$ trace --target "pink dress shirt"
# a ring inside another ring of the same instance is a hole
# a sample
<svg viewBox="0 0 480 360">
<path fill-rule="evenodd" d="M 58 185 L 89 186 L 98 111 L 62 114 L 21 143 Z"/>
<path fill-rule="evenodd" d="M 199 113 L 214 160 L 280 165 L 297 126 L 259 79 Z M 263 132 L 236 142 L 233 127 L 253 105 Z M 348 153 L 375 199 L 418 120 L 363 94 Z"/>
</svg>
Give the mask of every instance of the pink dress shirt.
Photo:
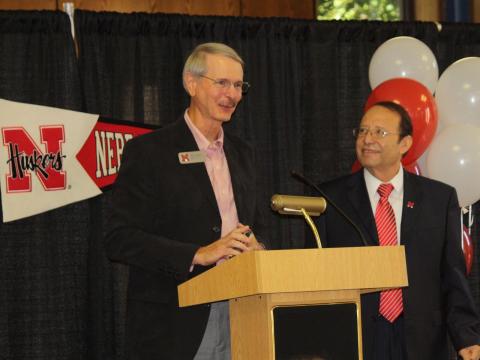
<svg viewBox="0 0 480 360">
<path fill-rule="evenodd" d="M 205 137 L 193 123 L 189 117 L 187 109 L 184 116 L 186 123 L 193 135 L 200 151 L 204 152 L 206 156 L 205 163 L 207 171 L 216 199 L 222 222 L 221 231 L 221 236 L 223 237 L 237 227 L 238 223 L 238 216 L 234 198 L 232 184 L 227 160 L 223 149 L 224 133 L 222 128 L 216 141 L 211 142 Z"/>
</svg>

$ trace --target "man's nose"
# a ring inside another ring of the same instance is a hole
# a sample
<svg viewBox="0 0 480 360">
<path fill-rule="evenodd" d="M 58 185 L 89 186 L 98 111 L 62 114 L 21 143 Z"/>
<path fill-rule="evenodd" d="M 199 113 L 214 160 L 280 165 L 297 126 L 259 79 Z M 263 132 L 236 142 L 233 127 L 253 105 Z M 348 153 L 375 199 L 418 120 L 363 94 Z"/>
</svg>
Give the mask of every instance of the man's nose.
<svg viewBox="0 0 480 360">
<path fill-rule="evenodd" d="M 236 89 L 235 88 L 233 84 L 227 88 L 225 93 L 229 98 L 238 100 L 241 99 L 242 95 L 241 91 L 239 91 Z"/>
<path fill-rule="evenodd" d="M 365 143 L 369 143 L 374 142 L 375 139 L 372 131 L 370 130 L 368 130 L 363 138 L 363 139 Z"/>
</svg>

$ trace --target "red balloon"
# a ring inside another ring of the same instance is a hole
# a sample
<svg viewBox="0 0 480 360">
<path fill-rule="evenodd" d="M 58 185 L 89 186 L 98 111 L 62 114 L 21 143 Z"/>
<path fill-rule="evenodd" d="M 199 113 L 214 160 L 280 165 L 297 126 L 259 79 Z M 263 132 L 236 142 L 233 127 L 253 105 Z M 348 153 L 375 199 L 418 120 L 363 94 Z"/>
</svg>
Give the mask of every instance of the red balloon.
<svg viewBox="0 0 480 360">
<path fill-rule="evenodd" d="M 355 160 L 355 161 L 352 166 L 351 173 L 354 173 L 362 169 L 362 165 L 360 164 L 358 160 Z"/>
<path fill-rule="evenodd" d="M 392 101 L 403 106 L 409 114 L 411 118 L 413 127 L 413 142 L 412 146 L 402 161 L 405 166 L 414 163 L 424 152 L 430 144 L 435 134 L 437 126 L 437 107 L 434 98 L 428 89 L 420 83 L 414 80 L 407 78 L 394 78 L 386 81 L 377 86 L 370 95 L 365 106 L 365 112 L 376 103 L 382 101 Z"/>
<path fill-rule="evenodd" d="M 462 239 L 462 247 L 465 259 L 466 265 L 466 274 L 469 275 L 471 271 L 473 260 L 473 254 L 474 252 L 473 247 L 473 243 L 468 231 L 467 227 L 463 224 Z"/>
</svg>

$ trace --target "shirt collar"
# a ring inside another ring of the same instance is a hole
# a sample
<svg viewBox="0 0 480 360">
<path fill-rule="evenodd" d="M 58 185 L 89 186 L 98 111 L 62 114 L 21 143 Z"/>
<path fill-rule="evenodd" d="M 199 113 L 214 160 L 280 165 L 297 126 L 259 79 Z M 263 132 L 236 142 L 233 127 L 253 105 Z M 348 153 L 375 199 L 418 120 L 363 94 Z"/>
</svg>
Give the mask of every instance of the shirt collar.
<svg viewBox="0 0 480 360">
<path fill-rule="evenodd" d="M 368 193 L 370 198 L 378 197 L 377 190 L 380 184 L 385 183 L 374 176 L 365 168 L 363 171 L 366 185 Z M 389 181 L 386 183 L 390 183 L 395 187 L 391 194 L 394 196 L 400 196 L 403 192 L 404 175 L 404 171 L 401 165 L 398 173 Z"/>
<path fill-rule="evenodd" d="M 186 109 L 184 115 L 185 122 L 192 133 L 199 149 L 200 150 L 205 152 L 216 151 L 223 151 L 224 133 L 223 128 L 221 128 L 219 133 L 217 139 L 212 142 L 209 141 L 194 124 L 188 114 L 188 109 Z"/>
</svg>

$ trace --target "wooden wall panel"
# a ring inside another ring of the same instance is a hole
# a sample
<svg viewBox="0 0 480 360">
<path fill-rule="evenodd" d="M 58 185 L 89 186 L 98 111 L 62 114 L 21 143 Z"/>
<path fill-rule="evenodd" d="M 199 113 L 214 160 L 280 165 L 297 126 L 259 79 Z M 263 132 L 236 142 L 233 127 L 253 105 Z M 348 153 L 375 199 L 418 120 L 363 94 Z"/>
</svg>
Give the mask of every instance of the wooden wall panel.
<svg viewBox="0 0 480 360">
<path fill-rule="evenodd" d="M 0 10 L 57 10 L 57 0 L 26 0 L 22 1 L 16 0 L 0 0 Z"/>
<path fill-rule="evenodd" d="M 65 0 L 59 0 L 59 4 L 60 8 L 63 8 L 63 3 L 67 2 L 74 3 L 74 8 L 78 9 L 96 11 L 104 11 L 129 12 L 150 12 L 151 6 L 152 1 L 148 0 L 137 0 L 133 1 L 129 0 Z"/>
<path fill-rule="evenodd" d="M 480 0 L 473 0 L 472 5 L 472 12 L 473 16 L 472 17 L 472 21 L 476 23 L 480 23 Z"/>
<path fill-rule="evenodd" d="M 63 2 L 73 2 L 77 9 L 97 11 L 138 12 L 149 12 L 178 13 L 196 15 L 216 15 L 239 16 L 268 17 L 281 17 L 315 19 L 315 0 L 180 0 L 78 0 L 0 0 L 0 9 L 9 10 L 22 10 L 45 9 L 49 10 L 62 9 Z M 440 0 L 414 0 L 415 19 L 423 21 L 440 21 Z M 478 23 L 480 19 L 480 0 L 472 0 L 473 20 Z"/>
<path fill-rule="evenodd" d="M 90 10 L 95 11 L 112 11 L 129 13 L 132 12 L 144 12 L 153 13 L 157 12 L 168 13 L 176 13 L 196 15 L 223 15 L 238 16 L 240 11 L 240 4 L 239 0 L 184 0 L 180 1 L 164 0 L 70 0 L 59 0 L 60 3 L 69 2 L 73 2 L 76 9 Z"/>
<path fill-rule="evenodd" d="M 441 21 L 440 14 L 440 0 L 416 0 L 414 5 L 415 15 L 415 20 L 424 21 Z"/>
<path fill-rule="evenodd" d="M 239 16 L 240 12 L 240 0 L 184 0 L 180 1 L 162 0 L 156 0 L 153 12 L 180 13 L 194 15 L 210 15 L 233 16 Z"/>
<path fill-rule="evenodd" d="M 74 3 L 75 9 L 79 9 L 97 11 L 112 11 L 129 13 L 132 12 L 142 12 L 153 13 L 157 12 L 168 13 L 177 13 L 195 15 L 245 16 L 260 17 L 282 17 L 311 19 L 315 19 L 314 8 L 315 0 L 63 0 L 62 0 L 0 0 L 0 9 L 18 10 L 46 9 L 50 10 L 63 9 L 63 3 L 68 2 Z"/>
<path fill-rule="evenodd" d="M 241 16 L 268 17 L 285 17 L 301 19 L 315 19 L 315 0 L 243 0 L 241 3 Z"/>
</svg>

